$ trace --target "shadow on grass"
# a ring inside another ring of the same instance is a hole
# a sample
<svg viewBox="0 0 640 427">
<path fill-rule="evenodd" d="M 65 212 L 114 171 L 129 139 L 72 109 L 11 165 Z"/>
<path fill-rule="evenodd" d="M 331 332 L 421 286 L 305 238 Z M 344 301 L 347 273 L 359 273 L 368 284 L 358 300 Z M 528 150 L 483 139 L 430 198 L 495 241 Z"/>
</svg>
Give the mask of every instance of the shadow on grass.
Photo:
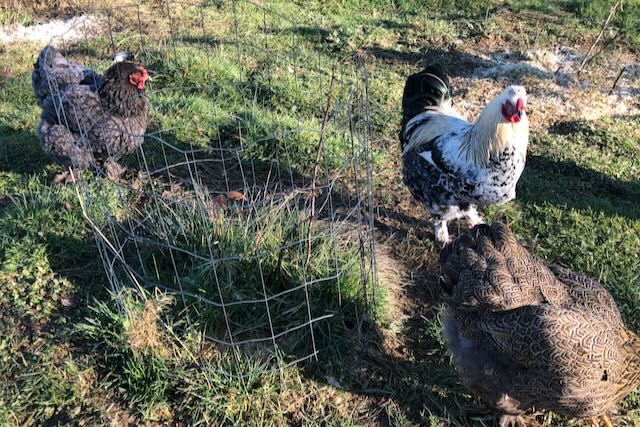
<svg viewBox="0 0 640 427">
<path fill-rule="evenodd" d="M 73 283 L 77 295 L 84 293 L 84 297 L 106 297 L 106 282 L 103 268 L 92 232 L 88 233 L 86 237 L 80 238 L 49 233 L 44 235 L 43 240 L 46 245 L 49 261 L 53 272 L 67 279 Z"/>
<path fill-rule="evenodd" d="M 436 245 L 418 243 L 422 241 L 433 242 L 430 223 L 423 219 L 414 218 L 411 212 L 389 207 L 377 211 L 376 234 L 379 245 L 377 265 L 381 287 L 390 293 L 392 324 L 383 330 L 366 320 L 356 325 L 347 334 L 336 336 L 337 340 L 319 354 L 319 362 L 311 364 L 303 370 L 313 380 L 346 390 L 359 396 L 368 403 L 369 414 L 382 426 L 405 425 L 433 425 L 437 422 L 428 418 L 432 416 L 456 426 L 471 425 L 470 416 L 492 416 L 486 408 L 469 398 L 460 382 L 444 345 L 439 339 L 439 325 L 438 314 L 442 301 L 439 280 L 438 250 Z"/>
<path fill-rule="evenodd" d="M 323 28 L 314 26 L 302 25 L 292 26 L 285 28 L 267 28 L 265 32 L 272 35 L 285 34 L 293 34 L 301 37 L 309 42 L 317 44 L 324 44 L 329 43 L 330 37 L 333 31 L 338 31 L 339 27 L 335 25 L 330 27 Z"/>
<path fill-rule="evenodd" d="M 434 333 L 433 328 L 439 328 L 438 312 L 441 301 L 437 275 L 439 268 L 434 266 L 420 270 L 413 278 L 412 283 L 404 287 L 405 300 L 395 309 L 401 311 L 392 314 L 406 318 L 400 332 L 384 332 L 366 321 L 354 328 L 337 346 L 342 345 L 338 350 L 331 348 L 320 353 L 319 363 L 310 364 L 304 371 L 311 379 L 341 388 L 368 400 L 371 413 L 381 426 L 397 425 L 396 419 L 404 419 L 414 425 L 429 425 L 431 416 L 447 420 L 454 426 L 470 425 L 469 416 L 492 415 L 487 408 L 465 397 L 466 393 L 460 382 L 443 344 L 436 339 L 439 333 Z M 390 333 L 402 338 L 389 338 Z"/>
<path fill-rule="evenodd" d="M 640 181 L 627 182 L 612 178 L 596 171 L 582 167 L 571 161 L 551 159 L 545 156 L 529 155 L 525 169 L 518 185 L 517 198 L 526 203 L 540 203 L 545 202 L 555 205 L 582 210 L 588 210 L 599 211 L 609 216 L 614 215 L 623 216 L 633 220 L 640 219 L 640 207 L 637 202 L 640 198 Z"/>
<path fill-rule="evenodd" d="M 364 52 L 375 58 L 394 65 L 410 65 L 420 68 L 437 63 L 447 66 L 449 75 L 455 77 L 464 77 L 470 79 L 479 79 L 490 78 L 497 81 L 508 80 L 512 83 L 517 83 L 527 76 L 533 76 L 546 80 L 554 80 L 557 84 L 566 85 L 571 79 L 570 75 L 560 72 L 552 73 L 523 61 L 523 58 L 516 55 L 498 51 L 490 53 L 491 59 L 487 59 L 455 49 L 425 48 L 418 52 L 412 51 L 400 51 L 395 49 L 371 46 L 363 48 Z"/>
<path fill-rule="evenodd" d="M 571 76 L 560 72 L 550 72 L 524 61 L 526 59 L 516 54 L 502 51 L 491 52 L 489 59 L 461 51 L 457 49 L 446 49 L 427 47 L 417 51 L 407 51 L 377 46 L 358 46 L 360 51 L 374 58 L 393 65 L 410 65 L 420 68 L 436 63 L 446 65 L 451 76 L 475 79 L 490 78 L 496 80 L 519 80 L 530 75 L 547 80 L 553 80 L 560 84 L 565 85 L 571 80 Z M 338 26 L 329 29 L 307 26 L 298 26 L 277 32 L 288 31 L 293 34 L 298 35 L 314 45 L 319 52 L 327 53 L 331 51 L 338 52 L 342 50 L 347 46 L 346 36 Z M 395 29 L 411 28 L 411 25 L 387 20 L 380 20 L 379 25 L 386 28 Z"/>
<path fill-rule="evenodd" d="M 45 166 L 51 162 L 50 158 L 43 152 L 39 145 L 38 140 L 34 131 L 13 128 L 5 125 L 0 125 L 0 172 L 11 172 L 21 174 L 32 174 L 42 170 Z"/>
<path fill-rule="evenodd" d="M 376 25 L 378 25 L 384 28 L 389 29 L 396 30 L 407 29 L 412 28 L 412 25 L 406 22 L 394 21 L 395 20 L 385 19 L 381 19 L 376 22 Z"/>
</svg>

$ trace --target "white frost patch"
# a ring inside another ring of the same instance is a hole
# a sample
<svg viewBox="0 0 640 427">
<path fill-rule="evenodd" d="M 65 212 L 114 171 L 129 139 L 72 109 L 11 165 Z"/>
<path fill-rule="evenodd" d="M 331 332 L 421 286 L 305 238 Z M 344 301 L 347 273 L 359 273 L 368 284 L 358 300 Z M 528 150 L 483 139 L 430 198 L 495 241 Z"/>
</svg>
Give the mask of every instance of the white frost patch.
<svg viewBox="0 0 640 427">
<path fill-rule="evenodd" d="M 21 24 L 14 26 L 0 28 L 0 42 L 5 43 L 10 43 L 18 41 L 26 41 L 37 42 L 45 44 L 56 38 L 67 41 L 72 41 L 91 36 L 98 24 L 98 19 L 93 15 L 81 15 L 64 20 L 58 19 L 52 20 L 42 24 L 27 26 Z"/>
<path fill-rule="evenodd" d="M 557 73 L 561 72 L 568 73 L 574 72 L 577 68 L 578 62 L 582 60 L 582 56 L 574 49 L 565 46 L 561 46 L 553 50 L 541 49 L 537 49 L 527 52 L 526 56 L 530 64 L 549 73 Z"/>
<path fill-rule="evenodd" d="M 496 64 L 490 68 L 479 70 L 479 77 L 485 77 L 496 78 L 505 76 L 532 75 L 541 78 L 550 78 L 563 85 L 567 84 L 569 80 L 568 75 L 573 73 L 577 69 L 579 62 L 582 58 L 574 49 L 565 46 L 561 46 L 553 50 L 543 49 L 537 49 L 529 51 L 524 54 L 522 59 L 517 55 L 510 52 L 496 52 L 490 57 L 483 58 Z"/>
</svg>

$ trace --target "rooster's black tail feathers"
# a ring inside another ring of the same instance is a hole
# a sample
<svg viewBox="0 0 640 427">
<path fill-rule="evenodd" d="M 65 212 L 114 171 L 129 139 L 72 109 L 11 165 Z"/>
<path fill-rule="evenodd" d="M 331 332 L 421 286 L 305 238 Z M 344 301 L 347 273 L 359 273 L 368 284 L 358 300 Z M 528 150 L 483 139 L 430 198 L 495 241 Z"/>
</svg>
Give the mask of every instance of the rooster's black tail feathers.
<svg viewBox="0 0 640 427">
<path fill-rule="evenodd" d="M 451 98 L 449 82 L 445 67 L 437 65 L 430 65 L 420 72 L 412 75 L 407 79 L 404 90 L 402 102 L 403 113 L 402 130 L 410 119 L 423 112 L 429 107 L 436 107 L 440 105 Z"/>
</svg>

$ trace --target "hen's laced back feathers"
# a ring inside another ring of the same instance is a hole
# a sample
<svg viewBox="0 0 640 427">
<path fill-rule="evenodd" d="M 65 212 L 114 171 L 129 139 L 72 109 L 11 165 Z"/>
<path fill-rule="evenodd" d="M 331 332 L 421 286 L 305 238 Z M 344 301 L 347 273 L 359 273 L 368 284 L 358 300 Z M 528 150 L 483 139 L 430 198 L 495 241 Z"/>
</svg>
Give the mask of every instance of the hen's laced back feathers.
<svg viewBox="0 0 640 427">
<path fill-rule="evenodd" d="M 476 227 L 442 250 L 440 259 L 450 297 L 443 324 L 445 337 L 459 373 L 465 384 L 501 412 L 516 415 L 534 408 L 552 410 L 571 417 L 586 417 L 611 414 L 621 399 L 640 383 L 640 341 L 637 336 L 625 328 L 615 302 L 603 286 L 594 280 L 559 266 L 548 267 L 519 243 L 505 224 L 495 223 Z"/>
<path fill-rule="evenodd" d="M 468 233 L 459 237 L 454 243 L 443 250 L 441 254 L 442 270 L 451 283 L 457 283 L 453 288 L 453 299 L 457 305 L 480 310 L 503 311 L 537 303 L 548 302 L 561 304 L 569 301 L 566 290 L 549 269 L 536 257 L 531 255 L 516 241 L 514 236 L 502 224 L 496 223 L 491 226 L 483 224 L 477 226 Z"/>
</svg>

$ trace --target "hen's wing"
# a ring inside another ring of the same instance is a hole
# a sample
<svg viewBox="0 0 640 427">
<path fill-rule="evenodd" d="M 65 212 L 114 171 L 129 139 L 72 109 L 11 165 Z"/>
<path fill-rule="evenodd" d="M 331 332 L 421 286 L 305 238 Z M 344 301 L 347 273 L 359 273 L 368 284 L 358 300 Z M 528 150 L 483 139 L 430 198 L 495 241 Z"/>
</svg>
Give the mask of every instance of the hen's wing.
<svg viewBox="0 0 640 427">
<path fill-rule="evenodd" d="M 102 81 L 102 77 L 90 69 L 82 66 L 68 59 L 61 54 L 60 51 L 52 46 L 46 46 L 41 52 L 32 72 L 32 86 L 39 104 L 42 105 L 45 99 L 49 96 L 63 90 L 68 86 L 77 84 L 86 86 L 94 92 Z"/>
<path fill-rule="evenodd" d="M 60 163 L 82 169 L 87 169 L 92 162 L 93 158 L 91 147 L 86 145 L 85 141 L 74 134 L 65 126 L 41 120 L 36 131 L 43 151 L 49 155 L 55 160 Z"/>
<path fill-rule="evenodd" d="M 519 365 L 530 367 L 543 367 L 558 375 L 583 373 L 588 378 L 588 370 L 595 366 L 608 366 L 611 361 L 621 360 L 619 355 L 624 340 L 607 321 L 588 311 L 575 308 L 565 308 L 547 304 L 536 304 L 501 313 L 488 313 L 482 316 L 476 316 L 476 327 L 489 338 L 489 342 L 498 352 Z"/>
<path fill-rule="evenodd" d="M 56 124 L 65 127 L 75 136 L 77 145 L 91 151 L 96 158 L 117 160 L 121 156 L 132 152 L 142 144 L 147 123 L 147 117 L 148 103 L 140 114 L 129 117 L 120 117 L 103 110 L 97 93 L 85 86 L 77 85 L 71 85 L 57 96 L 49 96 L 45 98 L 41 120 L 51 125 Z"/>
<path fill-rule="evenodd" d="M 450 286 L 454 303 L 465 309 L 483 309 L 493 311 L 503 311 L 538 303 L 549 302 L 560 304 L 568 302 L 569 297 L 564 287 L 542 261 L 530 254 L 515 238 L 506 225 L 495 222 L 492 226 L 480 225 L 460 237 L 441 252 L 441 264 L 446 281 Z"/>
<path fill-rule="evenodd" d="M 70 85 L 63 90 L 55 94 L 51 94 L 44 98 L 42 107 L 43 111 L 41 115 L 41 119 L 49 123 L 63 125 L 73 132 L 85 136 L 89 136 L 96 132 L 95 125 L 104 120 L 104 113 L 97 93 L 91 90 L 89 87 L 80 85 Z"/>
<path fill-rule="evenodd" d="M 551 265 L 550 268 L 553 273 L 564 286 L 576 305 L 581 306 L 587 309 L 613 324 L 618 324 L 622 326 L 623 322 L 615 301 L 603 285 L 596 280 L 558 265 Z"/>
<path fill-rule="evenodd" d="M 460 374 L 467 375 L 466 382 L 475 383 L 475 389 L 483 395 L 495 399 L 503 393 L 520 403 L 522 409 L 534 407 L 548 409 L 575 416 L 582 416 L 589 411 L 608 406 L 614 398 L 614 394 L 620 383 L 629 383 L 626 364 L 625 337 L 620 328 L 611 327 L 606 320 L 588 311 L 577 308 L 567 308 L 546 304 L 537 304 L 499 313 L 472 313 L 458 312 L 458 318 L 470 317 L 464 323 L 458 322 L 458 333 L 468 338 L 472 349 L 463 357 L 458 356 L 458 363 L 467 369 Z M 483 365 L 475 366 L 478 355 L 485 355 Z"/>
</svg>

